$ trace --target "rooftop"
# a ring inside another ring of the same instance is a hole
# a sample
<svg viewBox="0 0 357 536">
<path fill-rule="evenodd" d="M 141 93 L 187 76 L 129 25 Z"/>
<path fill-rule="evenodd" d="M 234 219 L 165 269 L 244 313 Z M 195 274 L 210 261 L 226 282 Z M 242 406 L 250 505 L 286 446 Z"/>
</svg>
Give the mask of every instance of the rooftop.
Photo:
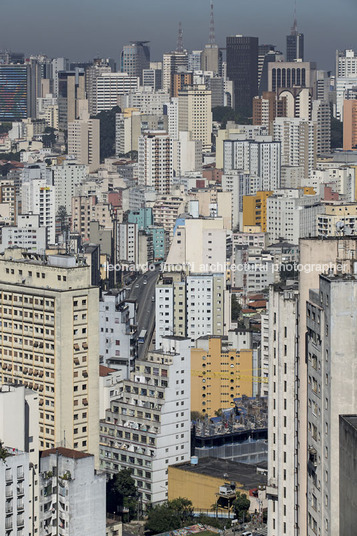
<svg viewBox="0 0 357 536">
<path fill-rule="evenodd" d="M 225 482 L 235 482 L 240 483 L 245 490 L 256 488 L 261 485 L 266 485 L 266 476 L 257 472 L 257 466 L 223 459 L 207 457 L 205 458 L 200 458 L 197 465 L 193 465 L 189 462 L 178 464 L 174 466 L 176 469 L 208 476 L 219 479 Z"/>
<path fill-rule="evenodd" d="M 41 452 L 41 453 L 40 457 L 43 458 L 49 456 L 53 454 L 57 454 L 64 457 L 75 459 L 81 459 L 93 456 L 92 454 L 82 452 L 72 449 L 70 449 L 62 447 L 58 447 L 56 448 L 48 449 Z"/>
<path fill-rule="evenodd" d="M 117 372 L 117 370 L 112 368 L 107 367 L 102 365 L 99 365 L 99 376 L 101 377 L 105 377 L 112 373 L 113 372 Z"/>
</svg>

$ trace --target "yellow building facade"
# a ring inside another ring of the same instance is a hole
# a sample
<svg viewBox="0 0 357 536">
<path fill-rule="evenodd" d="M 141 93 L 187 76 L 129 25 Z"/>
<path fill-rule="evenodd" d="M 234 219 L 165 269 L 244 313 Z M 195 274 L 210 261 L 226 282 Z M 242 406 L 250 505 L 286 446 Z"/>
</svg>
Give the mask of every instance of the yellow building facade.
<svg viewBox="0 0 357 536">
<path fill-rule="evenodd" d="M 229 505 L 227 500 L 220 496 L 220 487 L 228 483 L 235 483 L 235 492 L 241 492 L 248 496 L 250 490 L 257 489 L 263 489 L 266 484 L 266 477 L 262 474 L 256 473 L 256 467 L 250 465 L 232 461 L 212 458 L 200 458 L 197 465 L 190 465 L 190 463 L 184 463 L 168 467 L 168 500 L 173 500 L 180 497 L 189 499 L 192 503 L 195 510 L 201 510 L 222 511 L 226 509 Z"/>
<path fill-rule="evenodd" d="M 262 232 L 267 232 L 266 200 L 274 193 L 271 191 L 260 191 L 253 195 L 243 196 L 243 226 L 259 226 Z"/>
<path fill-rule="evenodd" d="M 253 350 L 247 349 L 238 351 L 234 349 L 226 349 L 222 347 L 222 337 L 213 336 L 200 338 L 196 342 L 196 348 L 191 348 L 191 411 L 195 411 L 212 416 L 220 409 L 229 407 L 235 398 L 245 395 L 249 397 L 253 396 Z"/>
</svg>

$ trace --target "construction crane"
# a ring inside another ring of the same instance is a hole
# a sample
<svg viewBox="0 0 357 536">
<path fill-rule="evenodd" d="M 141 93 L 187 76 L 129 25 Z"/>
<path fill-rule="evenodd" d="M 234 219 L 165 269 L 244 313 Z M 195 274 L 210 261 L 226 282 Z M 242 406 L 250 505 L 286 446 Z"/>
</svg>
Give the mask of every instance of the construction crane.
<svg viewBox="0 0 357 536">
<path fill-rule="evenodd" d="M 220 378 L 228 381 L 234 379 L 246 381 L 246 380 L 259 383 L 263 383 L 268 384 L 268 378 L 260 376 L 247 375 L 235 372 L 214 372 L 191 370 L 191 375 L 200 377 L 204 379 Z M 241 372 L 245 372 L 244 370 Z"/>
</svg>

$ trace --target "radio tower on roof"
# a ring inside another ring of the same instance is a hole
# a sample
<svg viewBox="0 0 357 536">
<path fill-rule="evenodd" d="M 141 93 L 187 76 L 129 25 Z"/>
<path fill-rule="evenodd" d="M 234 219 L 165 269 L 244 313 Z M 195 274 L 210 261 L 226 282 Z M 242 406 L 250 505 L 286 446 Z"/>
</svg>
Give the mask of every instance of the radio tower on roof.
<svg viewBox="0 0 357 536">
<path fill-rule="evenodd" d="M 293 26 L 291 28 L 291 35 L 297 35 L 297 11 L 296 0 L 295 0 L 294 5 L 294 19 Z"/>
<path fill-rule="evenodd" d="M 215 33 L 214 14 L 214 5 L 213 0 L 211 0 L 210 5 L 210 27 L 209 38 L 209 42 L 211 45 L 215 44 Z"/>
<path fill-rule="evenodd" d="M 182 52 L 184 51 L 183 44 L 183 35 L 182 22 L 180 21 L 179 23 L 178 34 L 176 51 L 178 52 Z"/>
</svg>

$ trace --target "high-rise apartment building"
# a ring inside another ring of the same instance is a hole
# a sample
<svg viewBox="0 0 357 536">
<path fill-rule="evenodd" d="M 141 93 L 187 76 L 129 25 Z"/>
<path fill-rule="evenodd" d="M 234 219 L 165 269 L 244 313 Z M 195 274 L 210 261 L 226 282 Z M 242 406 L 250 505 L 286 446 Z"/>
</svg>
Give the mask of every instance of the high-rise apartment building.
<svg viewBox="0 0 357 536">
<path fill-rule="evenodd" d="M 55 244 L 55 189 L 48 177 L 47 178 L 33 179 L 28 181 L 24 181 L 21 190 L 22 214 L 35 214 L 39 216 L 39 227 L 46 227 L 47 244 Z"/>
<path fill-rule="evenodd" d="M 259 178 L 260 182 L 257 189 L 262 190 L 273 190 L 280 187 L 281 160 L 281 144 L 278 138 L 274 141 L 272 137 L 268 136 L 257 137 L 255 140 L 248 140 L 246 136 L 240 136 L 241 139 L 224 140 L 223 145 L 224 167 L 225 172 L 233 170 L 241 170 Z"/>
<path fill-rule="evenodd" d="M 181 71 L 187 71 L 188 63 L 188 55 L 187 51 L 175 51 L 163 54 L 162 75 L 162 85 L 163 91 L 173 97 L 173 75 Z"/>
<path fill-rule="evenodd" d="M 200 67 L 202 71 L 207 71 L 212 72 L 216 75 L 220 74 L 222 70 L 222 53 L 217 44 L 213 43 L 208 43 L 210 44 L 206 44 L 201 54 L 201 65 Z"/>
<path fill-rule="evenodd" d="M 97 171 L 100 165 L 100 123 L 99 119 L 91 119 L 88 113 L 82 113 L 80 118 L 68 123 L 68 154 L 75 159 L 78 164 L 88 166 L 89 173 Z"/>
<path fill-rule="evenodd" d="M 138 147 L 138 183 L 141 185 L 152 186 L 159 194 L 169 194 L 171 190 L 173 175 L 172 141 L 166 132 L 162 131 L 147 131 L 139 138 Z"/>
<path fill-rule="evenodd" d="M 193 342 L 200 337 L 208 335 L 225 335 L 229 328 L 228 307 L 229 300 L 225 297 L 225 273 L 199 273 L 186 276 L 182 274 L 169 271 L 159 281 L 156 287 L 155 313 L 156 323 L 156 348 L 160 348 L 164 337 L 171 334 L 188 337 Z"/>
<path fill-rule="evenodd" d="M 317 100 L 312 101 L 312 108 L 311 119 L 316 125 L 316 149 L 317 155 L 326 155 L 330 154 L 331 148 L 331 110 L 329 102 L 325 101 Z"/>
<path fill-rule="evenodd" d="M 39 394 L 21 385 L 1 384 L 0 389 L 0 434 L 1 440 L 9 455 L 0 465 L 0 533 L 7 536 L 16 531 L 21 534 L 29 534 L 34 535 L 39 533 L 39 427 Z"/>
<path fill-rule="evenodd" d="M 77 449 L 92 453 L 98 458 L 99 411 L 98 392 L 98 305 L 99 301 L 98 288 L 90 285 L 90 267 L 74 257 L 66 256 L 55 256 L 41 257 L 24 253 L 20 250 L 6 250 L 0 260 L 0 283 L 2 320 L 1 327 L 1 363 L 0 382 L 22 384 L 39 393 L 40 415 L 40 447 L 53 448 L 60 445 L 70 445 Z"/>
<path fill-rule="evenodd" d="M 298 293 L 297 286 L 293 285 L 276 284 L 270 287 L 269 300 L 269 307 L 267 316 L 269 341 L 268 358 L 269 369 L 268 424 L 268 484 L 267 488 L 268 508 L 268 532 L 269 536 L 295 535 L 295 514 L 293 506 L 296 502 L 296 477 L 295 473 L 296 461 L 296 445 L 297 439 L 295 423 L 296 414 L 295 399 L 297 376 L 297 347 Z"/>
<path fill-rule="evenodd" d="M 235 109 L 249 112 L 252 108 L 252 100 L 258 93 L 258 37 L 247 37 L 240 35 L 230 36 L 226 38 L 227 60 L 227 77 L 234 83 L 234 95 Z"/>
<path fill-rule="evenodd" d="M 210 152 L 212 145 L 211 139 L 212 129 L 211 93 L 204 85 L 203 85 L 198 85 L 184 89 L 179 91 L 178 96 L 178 131 L 191 131 L 191 140 L 200 140 L 202 143 L 202 148 L 203 152 Z"/>
<path fill-rule="evenodd" d="M 135 371 L 131 373 L 130 379 L 123 381 L 120 395 L 112 398 L 104 420 L 100 422 L 101 468 L 110 476 L 125 468 L 130 468 L 140 496 L 140 502 L 142 506 L 161 503 L 167 500 L 168 492 L 168 480 L 167 473 L 169 465 L 190 460 L 190 431 L 191 427 L 190 408 L 190 373 L 191 369 L 189 339 L 170 336 L 163 339 L 162 349 L 148 352 L 147 358 L 135 362 Z"/>
<path fill-rule="evenodd" d="M 351 99 L 344 101 L 343 110 L 343 150 L 348 151 L 355 150 L 357 146 L 357 100 Z"/>
<path fill-rule="evenodd" d="M 328 292 L 322 296 L 321 309 L 315 311 L 315 320 L 310 305 L 310 318 L 305 314 L 299 314 L 298 337 L 297 375 L 299 380 L 297 384 L 297 409 L 296 428 L 298 436 L 297 449 L 298 462 L 295 467 L 297 479 L 297 498 L 295 502 L 297 530 L 299 534 L 307 534 L 307 515 L 313 505 L 308 503 L 314 498 L 307 493 L 308 472 L 314 467 L 315 459 L 310 457 L 308 434 L 313 430 L 308 431 L 308 421 L 312 424 L 311 417 L 312 407 L 308 406 L 313 384 L 309 382 L 307 367 L 311 364 L 308 353 L 320 355 L 320 366 L 328 366 L 331 359 L 336 363 L 337 355 L 332 356 L 321 355 L 328 346 L 328 338 L 332 337 L 334 351 L 337 352 L 335 342 L 337 337 L 341 344 L 341 358 L 344 363 L 347 354 L 353 356 L 353 350 L 346 353 L 346 345 L 350 346 L 355 343 L 352 333 L 345 335 L 346 325 L 348 330 L 355 313 L 351 309 L 353 302 L 352 288 L 344 303 L 332 312 L 336 317 L 337 327 L 332 329 L 329 319 L 332 313 L 327 316 L 326 320 L 329 327 L 328 335 L 321 332 L 318 338 L 319 325 L 318 320 L 319 315 L 320 324 L 325 322 L 325 307 L 331 308 Z M 319 288 L 319 274 L 326 270 L 321 265 L 330 263 L 343 266 L 342 271 L 352 271 L 356 256 L 357 242 L 355 238 L 340 237 L 322 240 L 310 239 L 300 240 L 300 264 L 311 268 L 299 272 L 299 311 L 307 311 L 307 302 L 321 300 L 321 295 L 315 298 L 316 292 L 310 295 L 309 290 Z M 344 387 L 339 387 L 339 391 L 333 389 L 333 394 L 328 402 L 328 410 L 331 416 L 335 415 L 333 405 L 337 404 L 336 411 L 340 409 L 345 400 L 344 391 L 349 396 L 348 392 L 354 380 L 348 364 L 350 382 Z M 322 425 L 320 441 L 326 440 L 323 418 L 328 415 L 325 411 L 317 416 Z M 329 504 L 333 504 L 335 499 L 338 506 L 338 482 L 327 475 L 328 483 L 333 482 L 336 495 Z M 327 451 L 327 460 L 317 459 L 317 473 L 323 464 L 332 462 L 331 451 Z M 317 399 L 322 395 L 322 389 L 329 390 L 329 385 L 325 385 L 326 377 L 321 377 L 320 392 L 317 385 Z M 338 523 L 338 515 L 332 526 L 330 523 L 326 534 L 338 534 L 335 523 Z M 332 436 L 330 431 L 337 428 L 329 428 L 328 434 L 334 445 L 336 444 L 336 435 Z M 314 374 L 320 374 L 322 370 L 317 362 L 317 372 L 313 368 Z M 336 307 L 340 302 L 337 289 L 334 293 L 336 297 Z M 342 367 L 337 373 L 336 379 L 339 383 L 341 370 L 347 370 Z M 344 296 L 344 284 L 342 276 L 341 296 Z M 322 458 L 325 454 L 319 446 L 319 454 Z M 325 400 L 320 397 L 319 404 L 325 404 Z M 324 486 L 323 482 L 324 474 L 321 478 L 320 484 Z M 338 471 L 338 460 L 336 467 L 333 471 Z M 324 530 L 324 525 L 320 528 L 322 534 Z M 336 478 L 336 472 L 330 473 Z M 317 509 L 316 516 L 321 516 Z M 341 313 L 347 309 L 348 314 Z M 315 349 L 307 350 L 313 345 Z M 329 384 L 332 379 L 329 374 Z M 353 402 L 352 396 L 349 402 Z M 322 497 L 323 503 L 326 497 Z M 315 338 L 315 342 L 310 340 Z M 307 326 L 309 322 L 309 331 Z"/>
<path fill-rule="evenodd" d="M 303 190 L 299 189 L 281 189 L 274 192 L 266 201 L 267 211 L 266 217 L 267 221 L 267 230 L 270 242 L 273 243 L 282 238 L 293 244 L 298 244 L 300 238 L 304 238 L 317 236 L 317 216 L 324 211 L 324 207 L 320 204 L 321 197 L 318 195 L 304 195 Z"/>
<path fill-rule="evenodd" d="M 329 535 L 340 534 L 340 502 L 339 498 L 340 462 L 339 416 L 345 414 L 355 414 L 357 409 L 356 396 L 357 372 L 354 358 L 357 341 L 354 331 L 356 320 L 356 311 L 354 300 L 357 290 L 357 282 L 354 275 L 335 272 L 328 275 L 321 275 L 319 279 L 319 289 L 310 291 L 306 309 L 307 338 L 306 343 L 307 377 L 307 456 L 307 535 L 312 535 L 318 532 Z M 348 379 L 345 377 L 348 370 Z"/>
<path fill-rule="evenodd" d="M 287 117 L 287 107 L 286 98 L 277 98 L 276 92 L 266 92 L 264 91 L 261 97 L 254 97 L 253 102 L 253 116 L 252 125 L 261 125 L 266 127 L 269 133 L 272 133 L 272 123 L 276 117 Z"/>
<path fill-rule="evenodd" d="M 85 74 L 85 85 L 88 102 L 88 109 L 90 114 L 92 115 L 96 113 L 97 89 L 96 79 L 103 73 L 108 73 L 112 72 L 111 66 L 109 65 L 108 60 L 98 59 L 97 58 L 91 66 L 86 69 Z"/>
<path fill-rule="evenodd" d="M 55 533 L 59 535 L 84 533 L 88 536 L 95 536 L 105 533 L 106 525 L 106 503 L 105 499 L 106 479 L 104 473 L 97 473 L 95 469 L 95 460 L 93 455 L 68 448 L 60 447 L 45 450 L 41 452 L 40 463 L 40 484 L 41 488 L 40 505 L 40 534 L 51 534 Z"/>
<path fill-rule="evenodd" d="M 71 201 L 76 192 L 76 187 L 88 176 L 88 166 L 82 164 L 78 164 L 70 160 L 65 160 L 62 164 L 58 165 L 52 166 L 53 178 L 53 182 L 55 189 L 55 199 L 56 215 L 60 206 L 65 207 L 67 214 L 71 214 Z"/>
<path fill-rule="evenodd" d="M 197 339 L 194 346 L 191 350 L 191 411 L 197 411 L 210 417 L 218 410 L 230 407 L 234 398 L 239 398 L 244 396 L 253 397 L 254 366 L 253 359 L 253 349 L 236 349 L 228 347 L 226 340 L 219 336 L 205 336 Z"/>
<path fill-rule="evenodd" d="M 82 101 L 86 99 L 85 85 L 85 73 L 76 71 L 62 71 L 58 73 L 58 112 L 59 116 L 58 119 L 60 129 L 66 130 L 69 122 L 72 122 L 79 117 L 79 101 Z"/>
<path fill-rule="evenodd" d="M 101 72 L 94 80 L 93 101 L 92 112 L 95 116 L 102 111 L 109 110 L 115 107 L 119 106 L 119 97 L 126 94 L 137 91 L 139 86 L 139 78 L 135 76 L 130 76 L 126 73 L 108 72 Z"/>
<path fill-rule="evenodd" d="M 46 249 L 47 238 L 46 233 L 46 227 L 40 227 L 38 214 L 23 214 L 18 216 L 17 226 L 5 226 L 2 230 L 2 243 L 0 246 L 0 251 L 1 253 L 6 249 L 10 247 L 17 247 L 28 250 L 34 253 L 43 253 Z"/>
<path fill-rule="evenodd" d="M 125 45 L 121 53 L 121 71 L 126 73 L 132 77 L 136 77 L 140 79 L 140 84 L 142 84 L 143 78 L 143 70 L 150 68 L 150 48 L 148 45 L 149 41 L 132 41 L 129 45 Z"/>
<path fill-rule="evenodd" d="M 276 118 L 274 122 L 274 139 L 281 142 L 281 164 L 287 166 L 303 166 L 304 170 L 304 176 L 307 178 L 316 166 L 316 124 L 305 119 L 291 118 Z"/>
<path fill-rule="evenodd" d="M 336 77 L 356 78 L 357 74 L 357 56 L 354 50 L 348 49 L 350 50 L 339 51 L 338 49 L 336 52 Z"/>
</svg>

